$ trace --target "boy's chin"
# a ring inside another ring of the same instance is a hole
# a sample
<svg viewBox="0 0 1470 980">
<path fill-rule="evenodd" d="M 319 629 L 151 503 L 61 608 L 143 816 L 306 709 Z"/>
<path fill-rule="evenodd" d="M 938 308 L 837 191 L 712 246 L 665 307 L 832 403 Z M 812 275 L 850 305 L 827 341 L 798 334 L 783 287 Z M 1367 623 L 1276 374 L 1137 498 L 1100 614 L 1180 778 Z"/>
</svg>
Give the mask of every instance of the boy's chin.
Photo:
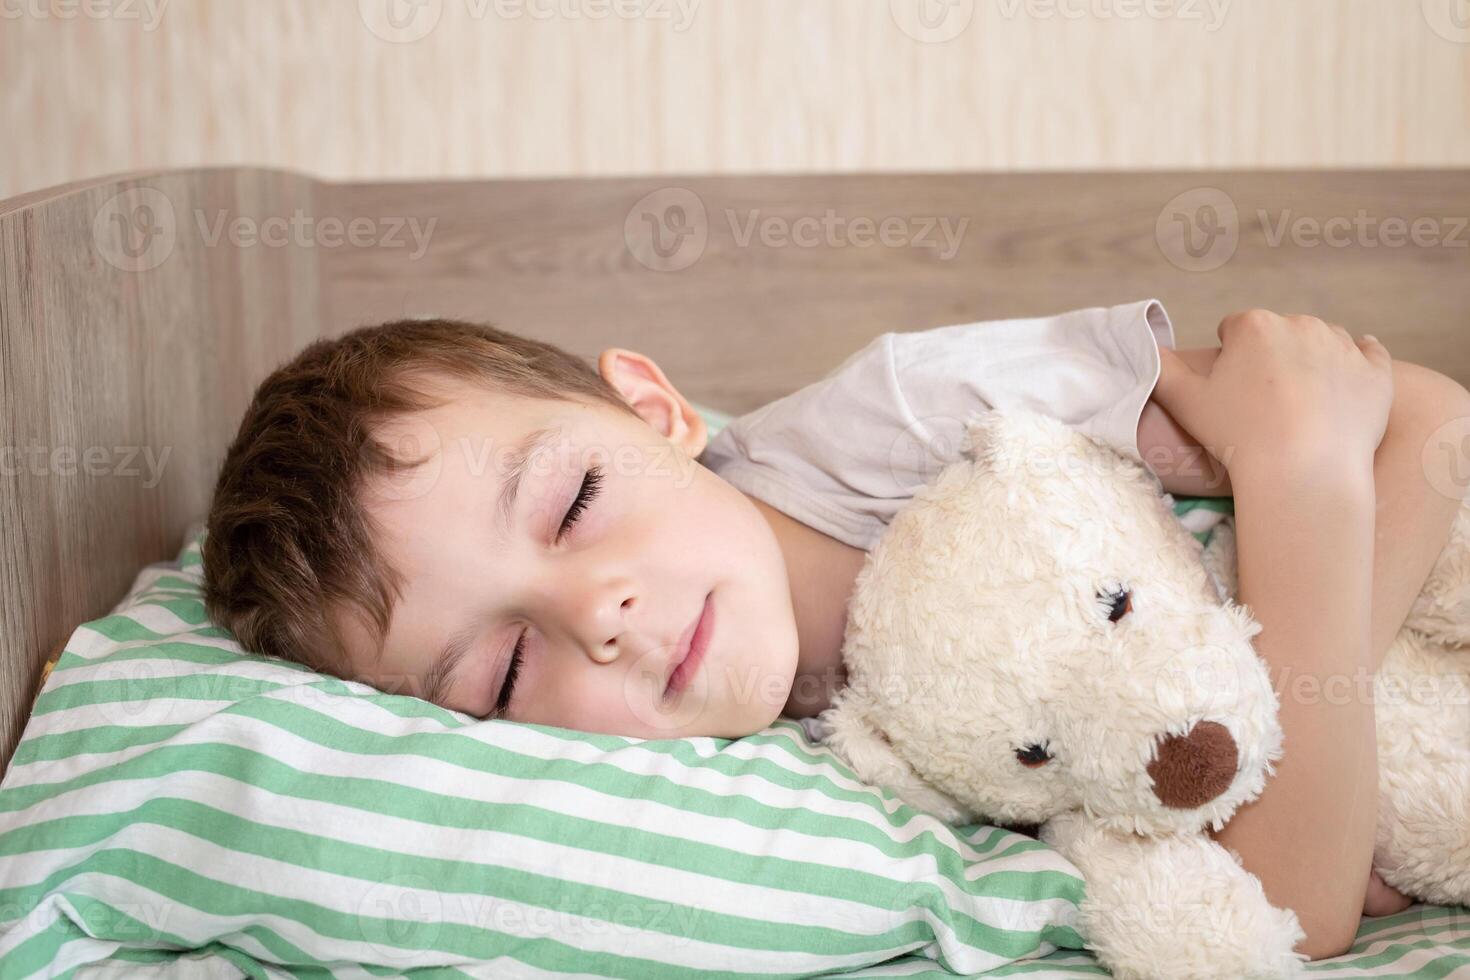
<svg viewBox="0 0 1470 980">
<path fill-rule="evenodd" d="M 778 711 L 769 717 L 756 717 L 744 719 L 745 723 L 718 737 L 736 739 L 756 734 L 766 729 L 777 720 L 780 715 Z"/>
</svg>

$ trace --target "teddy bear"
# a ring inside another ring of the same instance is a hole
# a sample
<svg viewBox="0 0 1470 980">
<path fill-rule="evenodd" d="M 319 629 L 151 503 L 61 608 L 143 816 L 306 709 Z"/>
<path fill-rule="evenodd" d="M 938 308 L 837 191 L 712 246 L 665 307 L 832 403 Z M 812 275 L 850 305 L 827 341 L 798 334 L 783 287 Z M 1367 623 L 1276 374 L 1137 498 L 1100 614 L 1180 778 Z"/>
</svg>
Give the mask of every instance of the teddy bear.
<svg viewBox="0 0 1470 980">
<path fill-rule="evenodd" d="M 1262 628 L 1236 599 L 1234 528 L 1228 517 L 1214 528 L 1207 547 L 1174 516 L 1173 499 L 1142 463 L 1047 415 L 1025 410 L 990 410 L 967 418 L 961 453 L 902 506 L 864 561 L 850 599 L 842 653 L 848 681 L 819 718 L 827 745 L 866 782 L 888 788 L 906 803 L 952 824 L 1029 825 L 1076 866 L 1086 882 L 1077 928 L 1100 962 L 1118 978 L 1280 978 L 1300 975 L 1305 957 L 1293 949 L 1305 936 L 1293 911 L 1270 905 L 1258 880 L 1208 834 L 1261 792 L 1285 750 L 1276 689 L 1251 640 Z M 1470 904 L 1470 505 L 1468 500 L 1412 611 L 1372 682 L 1380 761 L 1380 808 L 1373 865 L 1384 881 L 1410 896 L 1435 904 Z"/>
</svg>

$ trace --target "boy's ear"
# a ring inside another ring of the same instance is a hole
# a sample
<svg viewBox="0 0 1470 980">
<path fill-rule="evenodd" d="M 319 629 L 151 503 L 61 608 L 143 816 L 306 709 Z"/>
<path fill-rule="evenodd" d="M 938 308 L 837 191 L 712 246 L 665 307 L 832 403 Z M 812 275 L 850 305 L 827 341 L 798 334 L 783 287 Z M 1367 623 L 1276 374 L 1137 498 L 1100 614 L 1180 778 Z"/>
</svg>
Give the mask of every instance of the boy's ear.
<svg viewBox="0 0 1470 980">
<path fill-rule="evenodd" d="M 654 361 L 645 355 L 627 349 L 614 347 L 603 350 L 598 359 L 598 372 L 647 423 L 686 453 L 691 459 L 700 456 L 707 442 L 707 428 L 703 418 L 669 381 Z"/>
</svg>

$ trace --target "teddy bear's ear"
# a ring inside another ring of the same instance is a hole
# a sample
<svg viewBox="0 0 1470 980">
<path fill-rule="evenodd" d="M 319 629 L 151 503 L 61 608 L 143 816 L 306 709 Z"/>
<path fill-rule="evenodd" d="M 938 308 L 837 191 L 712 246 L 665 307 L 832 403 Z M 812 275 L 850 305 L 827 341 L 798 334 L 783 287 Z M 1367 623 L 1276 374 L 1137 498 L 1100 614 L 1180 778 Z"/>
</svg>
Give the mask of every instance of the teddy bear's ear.
<svg viewBox="0 0 1470 980">
<path fill-rule="evenodd" d="M 966 418 L 962 454 L 994 472 L 1010 472 L 1039 453 L 1051 459 L 1064 450 L 1076 450 L 1087 445 L 1084 437 L 1056 418 L 1035 411 L 1011 408 L 976 411 Z"/>
<path fill-rule="evenodd" d="M 925 782 L 904 759 L 899 756 L 882 730 L 871 723 L 871 703 L 853 688 L 849 687 L 839 693 L 834 706 L 821 713 L 820 718 L 828 732 L 822 743 L 833 749 L 865 783 L 889 788 L 907 804 L 951 824 L 964 824 L 974 821 L 975 815 L 956 800 Z"/>
</svg>

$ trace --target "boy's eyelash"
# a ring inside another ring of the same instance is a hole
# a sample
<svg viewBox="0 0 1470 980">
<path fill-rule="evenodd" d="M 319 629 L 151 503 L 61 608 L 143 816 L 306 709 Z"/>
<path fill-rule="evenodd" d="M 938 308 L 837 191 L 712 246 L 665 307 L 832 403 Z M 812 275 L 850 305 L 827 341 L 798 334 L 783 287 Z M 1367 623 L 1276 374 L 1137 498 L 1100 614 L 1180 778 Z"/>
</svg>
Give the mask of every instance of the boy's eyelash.
<svg viewBox="0 0 1470 980">
<path fill-rule="evenodd" d="M 577 496 L 570 506 L 556 535 L 558 541 L 566 534 L 579 518 L 585 509 L 599 493 L 603 474 L 599 466 L 591 466 L 586 474 Z"/>
<path fill-rule="evenodd" d="M 523 657 L 527 633 L 524 629 L 520 634 L 515 645 L 501 695 L 494 708 L 493 714 L 500 717 L 507 710 L 512 698 L 515 683 Z"/>
</svg>

